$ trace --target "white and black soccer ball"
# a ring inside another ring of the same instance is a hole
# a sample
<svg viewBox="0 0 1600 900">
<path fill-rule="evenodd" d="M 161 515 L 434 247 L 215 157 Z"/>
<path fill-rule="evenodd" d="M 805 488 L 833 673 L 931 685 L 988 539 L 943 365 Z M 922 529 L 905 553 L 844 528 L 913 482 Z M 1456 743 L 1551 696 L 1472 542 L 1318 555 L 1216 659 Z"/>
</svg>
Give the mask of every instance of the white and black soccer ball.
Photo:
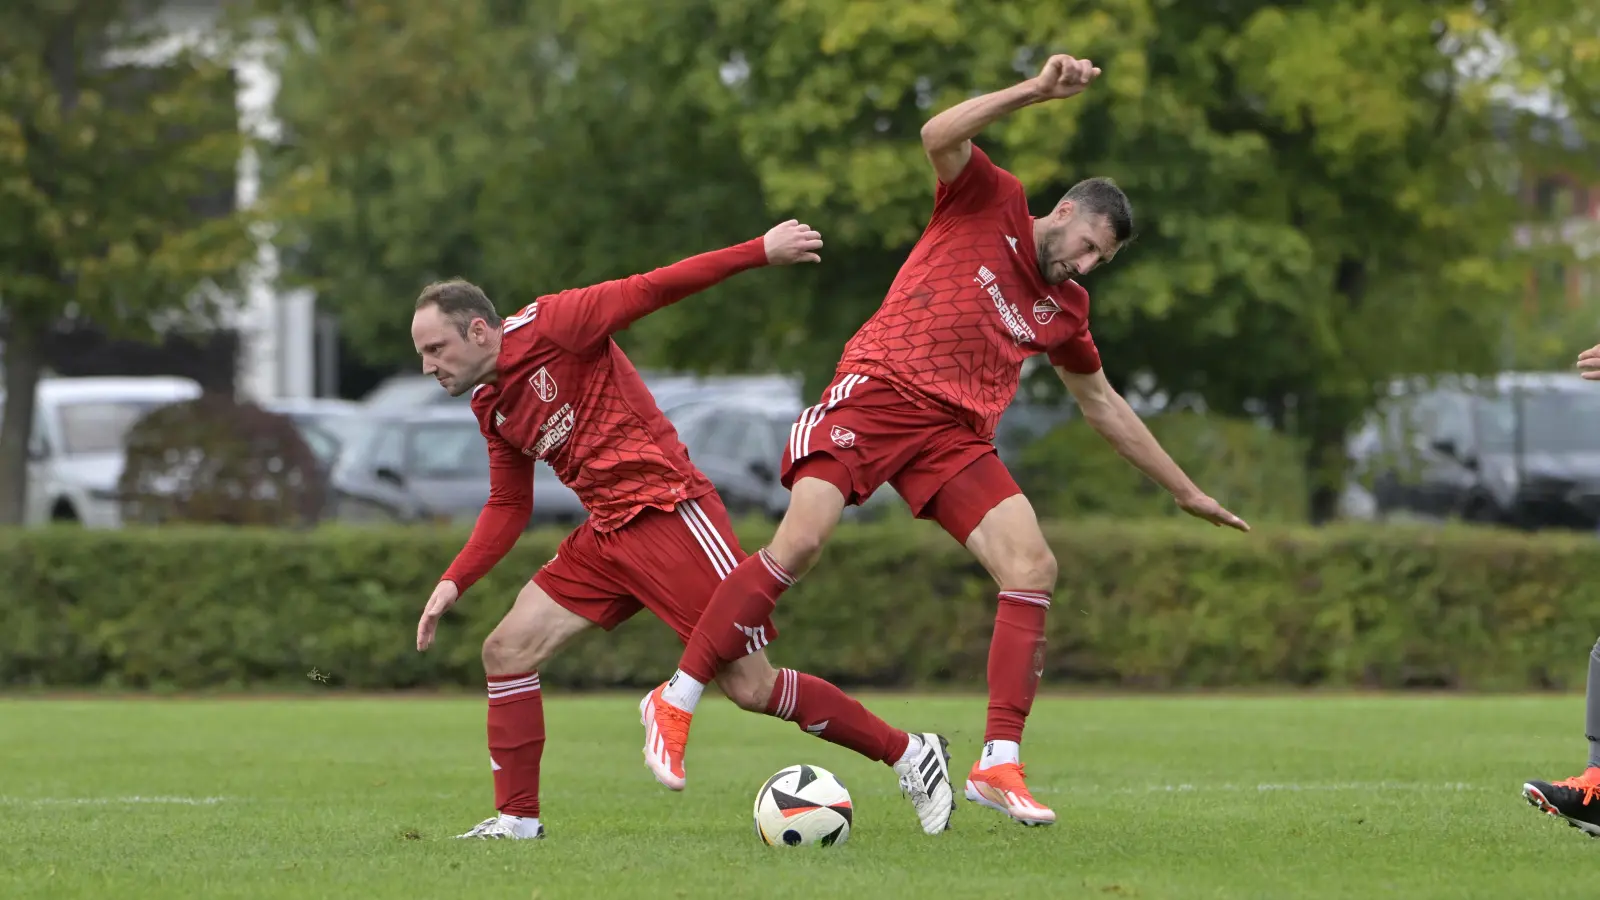
<svg viewBox="0 0 1600 900">
<path fill-rule="evenodd" d="M 796 765 L 782 769 L 767 780 L 756 796 L 753 813 L 756 833 L 769 846 L 835 846 L 844 844 L 849 837 L 853 819 L 852 801 L 848 790 L 832 773 L 820 767 L 809 765 Z"/>
</svg>

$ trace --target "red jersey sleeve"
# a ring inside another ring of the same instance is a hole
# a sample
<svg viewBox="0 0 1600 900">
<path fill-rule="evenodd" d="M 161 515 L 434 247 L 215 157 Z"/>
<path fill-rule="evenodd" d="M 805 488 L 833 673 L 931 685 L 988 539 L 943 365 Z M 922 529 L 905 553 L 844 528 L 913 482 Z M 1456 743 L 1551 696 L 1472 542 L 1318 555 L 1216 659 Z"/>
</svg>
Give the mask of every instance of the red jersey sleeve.
<svg viewBox="0 0 1600 900">
<path fill-rule="evenodd" d="M 568 290 L 539 300 L 537 315 L 542 324 L 541 333 L 570 352 L 580 352 L 606 340 L 613 334 L 652 312 L 714 285 L 741 271 L 767 265 L 764 236 L 724 249 L 700 254 L 651 272 L 582 288 Z"/>
<path fill-rule="evenodd" d="M 526 527 L 532 512 L 534 463 L 532 458 L 523 454 L 498 435 L 484 427 L 480 426 L 488 442 L 490 481 L 490 495 L 479 515 L 469 539 L 440 580 L 452 580 L 462 594 L 485 575 L 511 550 Z"/>
<path fill-rule="evenodd" d="M 1074 374 L 1090 375 L 1100 370 L 1102 366 L 1100 355 L 1089 330 L 1086 326 L 1064 342 L 1049 348 L 1048 357 L 1053 365 L 1060 366 Z"/>
<path fill-rule="evenodd" d="M 1010 173 L 996 165 L 977 144 L 973 142 L 968 162 L 954 181 L 947 184 L 941 181 L 936 188 L 933 218 L 962 216 L 985 211 L 995 206 L 1008 196 L 1012 188 L 1021 189 L 1020 182 Z"/>
</svg>

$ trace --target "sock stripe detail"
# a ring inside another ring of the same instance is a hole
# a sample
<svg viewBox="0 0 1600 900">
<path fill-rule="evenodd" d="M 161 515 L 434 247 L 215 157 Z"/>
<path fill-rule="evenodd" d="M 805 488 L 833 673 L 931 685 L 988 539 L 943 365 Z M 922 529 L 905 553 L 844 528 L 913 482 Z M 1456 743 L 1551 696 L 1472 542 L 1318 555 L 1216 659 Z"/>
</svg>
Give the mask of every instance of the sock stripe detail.
<svg viewBox="0 0 1600 900">
<path fill-rule="evenodd" d="M 774 560 L 766 548 L 762 548 L 757 554 L 773 578 L 778 581 L 786 587 L 792 587 L 796 579 L 782 566 Z"/>
<path fill-rule="evenodd" d="M 797 673 L 793 670 L 780 668 L 777 689 L 779 693 L 779 699 L 775 709 L 775 716 L 786 721 L 791 720 L 795 710 L 798 691 L 798 682 Z"/>
<path fill-rule="evenodd" d="M 540 691 L 540 682 L 537 674 L 524 678 L 501 682 L 489 682 L 487 693 L 489 699 L 499 699 L 520 694 Z"/>
<path fill-rule="evenodd" d="M 695 500 L 688 500 L 678 505 L 678 511 L 687 526 L 710 560 L 719 580 L 725 580 L 735 566 L 734 556 L 708 517 Z"/>
<path fill-rule="evenodd" d="M 1038 606 L 1048 609 L 1051 605 L 1051 597 L 1048 593 L 1039 592 L 1003 591 L 998 595 L 1001 600 L 1011 600 L 1016 602 Z"/>
</svg>

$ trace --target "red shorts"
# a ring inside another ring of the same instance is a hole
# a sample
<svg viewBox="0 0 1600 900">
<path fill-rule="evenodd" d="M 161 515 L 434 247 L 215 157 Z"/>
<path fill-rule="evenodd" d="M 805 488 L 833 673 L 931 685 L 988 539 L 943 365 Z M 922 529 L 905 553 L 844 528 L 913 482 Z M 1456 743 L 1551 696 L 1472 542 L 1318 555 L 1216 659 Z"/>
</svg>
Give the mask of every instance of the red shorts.
<svg viewBox="0 0 1600 900">
<path fill-rule="evenodd" d="M 916 517 L 935 520 L 962 544 L 985 515 L 1001 501 L 1021 492 L 990 441 L 942 411 L 918 407 L 887 383 L 859 375 L 841 374 L 824 392 L 822 402 L 802 412 L 791 430 L 782 465 L 781 482 L 789 489 L 800 475 L 820 477 L 837 485 L 849 504 L 859 504 L 886 482 L 900 494 Z"/>
<path fill-rule="evenodd" d="M 531 580 L 561 606 L 609 631 L 645 608 L 671 627 L 686 644 L 717 585 L 745 558 L 720 497 L 714 492 L 678 503 L 673 512 L 647 508 L 617 530 L 602 533 L 584 523 L 565 537 L 556 554 Z M 769 618 L 761 626 L 766 643 L 775 638 L 778 631 Z"/>
</svg>

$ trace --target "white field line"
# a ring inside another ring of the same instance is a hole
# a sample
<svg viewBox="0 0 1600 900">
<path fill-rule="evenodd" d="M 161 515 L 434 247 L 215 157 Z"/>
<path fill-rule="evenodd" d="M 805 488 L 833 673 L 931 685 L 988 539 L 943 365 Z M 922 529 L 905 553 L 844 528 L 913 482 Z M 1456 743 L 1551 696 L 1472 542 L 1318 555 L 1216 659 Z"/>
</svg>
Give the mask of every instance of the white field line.
<svg viewBox="0 0 1600 900">
<path fill-rule="evenodd" d="M 1134 795 L 1172 793 L 1233 793 L 1366 792 L 1402 791 L 1417 792 L 1464 792 L 1486 790 L 1479 786 L 1461 782 L 1418 782 L 1386 781 L 1351 782 L 1237 784 L 1233 783 L 1193 784 L 1189 783 L 1118 787 L 1099 785 L 1081 785 L 1047 786 L 1035 789 L 1036 793 L 1059 794 L 1101 794 Z"/>
<path fill-rule="evenodd" d="M 172 805 L 207 806 L 226 802 L 228 798 L 220 797 L 147 796 L 135 796 L 68 798 L 42 797 L 37 798 L 0 796 L 0 806 L 100 806 L 123 805 Z"/>
</svg>

